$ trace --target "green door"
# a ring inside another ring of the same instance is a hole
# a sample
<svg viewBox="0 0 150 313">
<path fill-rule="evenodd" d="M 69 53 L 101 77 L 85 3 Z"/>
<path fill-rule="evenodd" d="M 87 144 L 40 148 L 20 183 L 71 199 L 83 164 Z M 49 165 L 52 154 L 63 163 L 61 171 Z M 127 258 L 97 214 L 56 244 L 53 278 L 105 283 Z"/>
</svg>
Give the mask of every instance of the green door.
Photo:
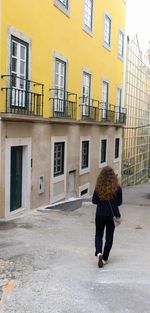
<svg viewBox="0 0 150 313">
<path fill-rule="evenodd" d="M 21 207 L 22 205 L 22 146 L 13 146 L 15 147 L 11 147 L 11 168 L 10 187 L 10 211 L 13 211 Z"/>
</svg>

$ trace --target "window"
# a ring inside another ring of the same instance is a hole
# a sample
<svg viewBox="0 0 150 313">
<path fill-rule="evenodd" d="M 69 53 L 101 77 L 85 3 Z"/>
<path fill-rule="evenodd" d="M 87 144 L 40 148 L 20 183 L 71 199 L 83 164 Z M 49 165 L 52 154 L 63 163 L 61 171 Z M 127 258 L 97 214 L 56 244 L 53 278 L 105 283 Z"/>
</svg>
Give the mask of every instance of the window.
<svg viewBox="0 0 150 313">
<path fill-rule="evenodd" d="M 90 183 L 87 183 L 87 184 L 80 186 L 79 187 L 79 197 L 84 197 L 88 195 L 89 195 L 90 187 Z"/>
<path fill-rule="evenodd" d="M 82 196 L 88 193 L 88 188 L 85 189 L 81 191 L 81 196 Z"/>
<path fill-rule="evenodd" d="M 103 81 L 102 86 L 102 118 L 107 118 L 108 105 L 109 89 L 109 82 L 105 81 Z"/>
<path fill-rule="evenodd" d="M 70 0 L 54 0 L 54 3 L 57 7 L 59 9 L 66 15 L 69 16 L 70 15 L 70 11 L 69 4 Z"/>
<path fill-rule="evenodd" d="M 103 139 L 101 140 L 100 155 L 100 162 L 101 164 L 106 163 L 107 159 L 107 154 L 106 156 L 107 148 L 107 139 Z"/>
<path fill-rule="evenodd" d="M 89 73 L 83 72 L 83 88 L 82 95 L 84 99 L 84 101 L 86 100 L 86 104 L 88 104 L 87 102 L 89 102 L 91 90 L 91 75 Z"/>
<path fill-rule="evenodd" d="M 92 31 L 92 27 L 93 13 L 93 0 L 85 0 L 84 5 L 84 26 L 86 30 Z"/>
<path fill-rule="evenodd" d="M 57 112 L 64 112 L 65 101 L 65 97 L 66 79 L 66 62 L 63 61 L 57 58 L 55 60 L 55 90 L 54 99 L 55 97 L 54 106 L 54 111 Z"/>
<path fill-rule="evenodd" d="M 104 105 L 108 106 L 108 102 L 109 88 L 109 83 L 107 81 L 103 81 L 102 92 L 102 101 L 106 104 Z"/>
<path fill-rule="evenodd" d="M 115 138 L 115 159 L 118 159 L 119 157 L 119 150 L 120 142 L 120 138 Z"/>
<path fill-rule="evenodd" d="M 106 47 L 110 47 L 111 41 L 111 18 L 107 15 L 105 13 L 104 24 L 104 44 Z"/>
<path fill-rule="evenodd" d="M 121 31 L 119 31 L 119 39 L 118 50 L 118 54 L 120 58 L 123 58 L 124 56 L 124 33 Z"/>
<path fill-rule="evenodd" d="M 117 91 L 117 107 L 122 107 L 122 88 L 119 88 L 118 86 Z"/>
<path fill-rule="evenodd" d="M 90 159 L 91 143 L 91 137 L 89 136 L 81 136 L 80 139 L 80 167 L 79 174 L 82 175 L 90 172 Z"/>
<path fill-rule="evenodd" d="M 25 105 L 25 99 L 27 87 L 27 83 L 28 63 L 28 44 L 21 40 L 13 36 L 11 38 L 11 47 L 10 74 L 12 75 L 11 86 L 12 88 L 11 93 L 12 91 L 11 98 L 11 105 L 13 106 L 17 106 L 24 107 Z"/>
<path fill-rule="evenodd" d="M 68 9 L 68 0 L 57 0 L 61 3 Z"/>
<path fill-rule="evenodd" d="M 91 74 L 87 73 L 88 72 L 83 72 L 83 81 L 82 98 L 82 115 L 88 115 L 89 113 L 89 108 L 88 106 L 90 105 L 90 101 L 91 87 Z"/>
<path fill-rule="evenodd" d="M 88 168 L 89 164 L 89 141 L 82 141 L 82 161 L 81 168 L 83 169 Z"/>
<path fill-rule="evenodd" d="M 116 106 L 116 120 L 119 122 L 121 118 L 121 114 L 120 116 L 122 105 L 122 88 L 118 87 L 117 89 L 117 93 Z"/>
<path fill-rule="evenodd" d="M 54 143 L 54 177 L 57 176 L 64 174 L 64 147 L 65 143 L 63 142 L 56 142 L 58 143 Z"/>
<path fill-rule="evenodd" d="M 65 90 L 66 80 L 66 63 L 63 61 L 57 58 L 55 60 L 55 88 L 63 90 Z"/>
</svg>

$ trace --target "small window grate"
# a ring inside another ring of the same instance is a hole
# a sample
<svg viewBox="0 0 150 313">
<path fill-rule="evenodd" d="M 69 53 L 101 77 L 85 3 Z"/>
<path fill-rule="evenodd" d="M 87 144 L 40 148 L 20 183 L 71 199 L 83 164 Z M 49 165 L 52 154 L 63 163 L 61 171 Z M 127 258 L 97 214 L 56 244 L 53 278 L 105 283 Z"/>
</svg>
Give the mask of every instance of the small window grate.
<svg viewBox="0 0 150 313">
<path fill-rule="evenodd" d="M 88 188 L 85 189 L 81 191 L 81 196 L 82 196 L 88 193 Z"/>
</svg>

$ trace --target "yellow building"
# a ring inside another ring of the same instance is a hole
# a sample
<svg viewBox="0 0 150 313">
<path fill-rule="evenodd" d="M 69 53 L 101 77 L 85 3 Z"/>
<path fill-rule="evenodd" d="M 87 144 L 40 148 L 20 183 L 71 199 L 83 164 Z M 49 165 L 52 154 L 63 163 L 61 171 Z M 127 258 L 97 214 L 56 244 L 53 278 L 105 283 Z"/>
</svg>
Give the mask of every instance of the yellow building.
<svg viewBox="0 0 150 313">
<path fill-rule="evenodd" d="M 98 171 L 106 164 L 111 164 L 120 176 L 121 163 L 122 127 L 125 121 L 125 115 L 122 98 L 123 87 L 124 47 L 125 17 L 125 1 L 121 0 L 108 1 L 90 0 L 46 0 L 42 2 L 34 0 L 0 0 L 0 72 L 1 76 L 0 85 L 0 132 L 1 136 L 0 147 L 0 217 L 10 216 L 19 210 L 45 206 L 63 199 L 87 196 L 92 193 Z"/>
</svg>

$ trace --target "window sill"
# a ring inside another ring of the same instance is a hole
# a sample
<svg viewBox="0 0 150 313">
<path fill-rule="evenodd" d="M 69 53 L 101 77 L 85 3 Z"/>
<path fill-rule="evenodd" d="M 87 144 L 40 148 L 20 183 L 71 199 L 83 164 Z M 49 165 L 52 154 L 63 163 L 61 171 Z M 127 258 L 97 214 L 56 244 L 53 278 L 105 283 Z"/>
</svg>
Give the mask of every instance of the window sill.
<svg viewBox="0 0 150 313">
<path fill-rule="evenodd" d="M 90 172 L 90 168 L 88 167 L 89 168 L 81 169 L 80 167 L 79 175 L 83 175 L 89 173 Z"/>
<path fill-rule="evenodd" d="M 116 158 L 115 160 L 114 158 L 114 163 L 116 163 L 120 162 L 120 158 Z"/>
<path fill-rule="evenodd" d="M 118 55 L 118 59 L 123 62 L 124 62 L 124 57 L 119 55 Z"/>
<path fill-rule="evenodd" d="M 103 47 L 109 51 L 110 53 L 111 51 L 111 46 L 110 46 L 105 43 L 103 43 Z"/>
<path fill-rule="evenodd" d="M 85 26 L 82 27 L 82 28 L 85 33 L 86 33 L 91 37 L 93 37 L 93 33 L 92 30 L 89 29 Z"/>
<path fill-rule="evenodd" d="M 107 166 L 107 162 L 103 162 L 105 163 L 99 163 L 99 168 L 103 168 L 103 167 Z"/>
<path fill-rule="evenodd" d="M 54 5 L 63 13 L 68 17 L 70 17 L 70 8 L 64 8 L 66 7 L 62 5 L 64 4 L 61 4 L 58 0 L 54 0 Z"/>
<path fill-rule="evenodd" d="M 63 173 L 62 175 L 54 176 L 52 179 L 53 182 L 56 183 L 64 180 L 65 176 Z"/>
</svg>

